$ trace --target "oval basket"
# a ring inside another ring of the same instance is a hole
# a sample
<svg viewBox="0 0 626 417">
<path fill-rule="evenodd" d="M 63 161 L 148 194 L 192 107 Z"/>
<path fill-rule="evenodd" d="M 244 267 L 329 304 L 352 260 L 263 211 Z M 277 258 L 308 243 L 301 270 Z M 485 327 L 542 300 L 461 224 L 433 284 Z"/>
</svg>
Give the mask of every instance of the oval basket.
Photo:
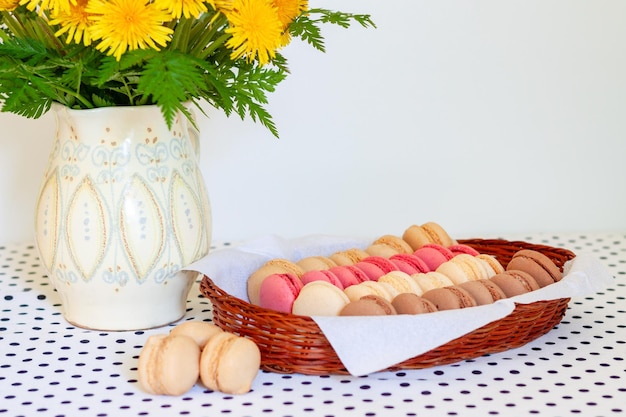
<svg viewBox="0 0 626 417">
<path fill-rule="evenodd" d="M 261 369 L 282 373 L 299 373 L 312 375 L 343 374 L 348 373 L 319 327 L 311 318 L 268 310 L 231 296 L 216 286 L 209 277 L 204 276 L 200 284 L 200 292 L 213 303 L 213 321 L 224 330 L 249 338 L 256 342 L 261 352 Z M 418 369 L 453 363 L 522 346 L 548 332 L 562 320 L 570 298 L 564 298 L 527 304 L 516 304 L 515 310 L 506 317 L 488 324 L 437 348 L 388 368 L 387 370 Z M 576 256 L 569 250 L 517 241 L 474 239 L 458 241 L 473 247 L 481 253 L 494 255 L 505 267 L 515 252 L 522 249 L 534 249 L 550 257 L 561 270 L 565 262 Z"/>
</svg>

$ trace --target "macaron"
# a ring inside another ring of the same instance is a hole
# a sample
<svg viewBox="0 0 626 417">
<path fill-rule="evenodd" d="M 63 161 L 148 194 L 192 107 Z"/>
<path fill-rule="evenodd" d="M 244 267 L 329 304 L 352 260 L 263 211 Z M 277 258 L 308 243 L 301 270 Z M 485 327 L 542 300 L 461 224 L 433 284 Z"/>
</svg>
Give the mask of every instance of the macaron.
<svg viewBox="0 0 626 417">
<path fill-rule="evenodd" d="M 366 295 L 358 300 L 352 301 L 345 306 L 339 313 L 340 316 L 362 316 L 385 315 L 395 315 L 396 311 L 392 304 L 388 300 L 376 295 Z"/>
<path fill-rule="evenodd" d="M 490 271 L 493 271 L 493 275 L 501 273 L 505 271 L 505 269 L 499 261 L 494 256 L 487 254 L 480 254 L 475 256 L 476 259 L 483 262 L 484 264 L 488 264 L 490 268 Z"/>
<path fill-rule="evenodd" d="M 319 280 L 328 282 L 338 287 L 343 290 L 344 286 L 337 276 L 330 270 L 312 270 L 305 272 L 302 276 L 301 281 L 303 285 L 305 285 L 310 282 Z"/>
<path fill-rule="evenodd" d="M 358 284 L 365 281 L 369 280 L 369 278 L 363 271 L 356 267 L 352 265 L 346 266 L 339 266 L 329 269 L 339 280 L 341 282 L 344 289 L 350 286 Z"/>
<path fill-rule="evenodd" d="M 276 311 L 287 313 L 291 312 L 293 304 L 304 285 L 301 279 L 294 274 L 286 273 L 281 274 L 273 274 L 265 278 L 261 284 L 259 292 L 259 306 Z"/>
<path fill-rule="evenodd" d="M 350 300 L 346 294 L 339 288 L 325 281 L 314 281 L 307 284 L 301 289 L 299 294 L 293 304 L 292 313 L 297 315 L 308 316 L 337 316 L 341 310 Z"/>
<path fill-rule="evenodd" d="M 527 272 L 534 277 L 540 287 L 544 287 L 562 279 L 562 274 L 558 266 L 548 257 L 544 254 L 534 250 L 524 249 L 515 253 L 511 260 L 508 264 L 506 270 L 519 270 Z"/>
<path fill-rule="evenodd" d="M 390 246 L 383 244 L 373 244 L 369 246 L 364 250 L 371 256 L 378 256 L 388 258 L 394 255 L 399 253 L 398 250 Z"/>
<path fill-rule="evenodd" d="M 501 288 L 496 285 L 492 280 L 486 279 L 463 282 L 457 286 L 467 291 L 476 301 L 477 305 L 483 305 L 490 304 L 498 300 L 506 298 L 506 295 Z"/>
<path fill-rule="evenodd" d="M 373 242 L 373 245 L 384 245 L 392 248 L 399 254 L 409 254 L 413 252 L 413 250 L 409 244 L 404 240 L 398 236 L 388 234 L 380 237 Z"/>
<path fill-rule="evenodd" d="M 414 279 L 408 274 L 401 271 L 392 271 L 380 277 L 378 280 L 379 283 L 387 283 L 396 289 L 400 293 L 414 293 L 420 295 L 424 292 Z"/>
<path fill-rule="evenodd" d="M 215 324 L 203 321 L 191 320 L 179 324 L 170 331 L 170 336 L 177 336 L 181 335 L 190 337 L 196 342 L 201 350 L 208 340 L 217 333 L 221 333 L 223 330 Z"/>
<path fill-rule="evenodd" d="M 388 259 L 393 263 L 397 270 L 401 271 L 410 275 L 421 272 L 421 271 L 417 269 L 412 265 L 404 260 L 392 257 Z"/>
<path fill-rule="evenodd" d="M 387 283 L 374 281 L 367 281 L 344 289 L 344 293 L 350 301 L 355 301 L 367 295 L 376 295 L 390 301 L 399 293 L 394 287 Z"/>
<path fill-rule="evenodd" d="M 393 271 L 397 269 L 396 267 L 389 259 L 381 257 L 375 256 L 369 256 L 361 260 L 362 261 L 358 264 L 363 263 L 367 263 L 372 264 L 378 267 L 384 274 Z"/>
<path fill-rule="evenodd" d="M 199 373 L 202 383 L 209 389 L 229 394 L 243 394 L 250 391 L 252 384 L 260 369 L 261 357 L 259 348 L 251 339 L 224 332 L 211 337 L 205 346 L 199 359 Z"/>
<path fill-rule="evenodd" d="M 355 264 L 354 267 L 362 271 L 368 278 L 368 280 L 376 280 L 385 273 L 380 267 L 373 263 L 361 261 Z"/>
<path fill-rule="evenodd" d="M 191 389 L 199 378 L 200 348 L 195 340 L 190 337 L 182 335 L 160 335 L 149 336 L 140 353 L 138 363 L 138 382 L 145 392 L 156 395 L 170 395 L 174 396 L 181 395 Z"/>
<path fill-rule="evenodd" d="M 508 270 L 503 273 L 493 276 L 490 280 L 500 287 L 507 297 L 511 297 L 533 291 L 539 289 L 540 287 L 536 280 L 529 274 L 523 271 L 517 270 Z"/>
<path fill-rule="evenodd" d="M 469 265 L 462 263 L 448 261 L 443 263 L 437 268 L 436 272 L 443 274 L 449 278 L 453 283 L 453 284 L 457 285 L 461 283 L 478 279 L 475 273 Z"/>
<path fill-rule="evenodd" d="M 421 273 L 412 275 L 412 277 L 422 289 L 424 293 L 425 292 L 437 288 L 454 285 L 454 283 L 445 275 L 441 273 L 434 271 L 426 273 Z"/>
<path fill-rule="evenodd" d="M 476 257 L 468 254 L 459 254 L 455 256 L 450 261 L 458 264 L 465 268 L 473 277 L 473 279 L 486 279 L 490 277 L 488 266 L 483 261 Z"/>
<path fill-rule="evenodd" d="M 259 305 L 259 290 L 262 282 L 267 276 L 278 273 L 291 273 L 299 277 L 301 277 L 304 272 L 300 266 L 286 259 L 276 258 L 268 261 L 253 273 L 250 276 L 247 281 L 247 292 L 250 304 Z"/>
<path fill-rule="evenodd" d="M 335 262 L 338 266 L 353 265 L 359 262 L 370 255 L 362 249 L 357 248 L 354 248 L 343 251 L 336 252 L 328 257 Z"/>
<path fill-rule="evenodd" d="M 477 250 L 468 245 L 462 244 L 455 244 L 457 245 L 452 245 L 447 248 L 454 254 L 463 254 L 461 253 L 468 254 L 474 256 L 476 256 L 480 254 Z"/>
<path fill-rule="evenodd" d="M 392 304 L 398 314 L 423 314 L 437 311 L 436 306 L 430 301 L 414 293 L 401 293 L 392 300 Z"/>
<path fill-rule="evenodd" d="M 310 256 L 301 259 L 295 263 L 301 267 L 304 272 L 315 270 L 327 270 L 338 265 L 329 258 L 322 256 Z"/>
<path fill-rule="evenodd" d="M 421 247 L 414 252 L 414 256 L 420 258 L 428 267 L 430 271 L 434 271 L 443 263 L 453 258 L 453 254 L 445 248 L 439 245 L 434 246 L 434 245 L 429 244 Z"/>
<path fill-rule="evenodd" d="M 449 287 L 436 288 L 423 293 L 422 298 L 426 299 L 434 304 L 439 311 L 445 310 L 458 309 L 477 306 L 476 302 L 469 292 L 457 286 L 447 286 Z"/>
<path fill-rule="evenodd" d="M 401 238 L 406 241 L 415 251 L 425 244 L 434 243 L 447 247 L 457 244 L 458 242 L 450 237 L 448 233 L 437 223 L 432 222 L 428 222 L 420 226 L 413 225 L 406 229 Z"/>
<path fill-rule="evenodd" d="M 426 263 L 418 257 L 412 254 L 399 254 L 393 256 L 389 258 L 391 262 L 397 261 L 401 261 L 410 264 L 414 268 L 415 268 L 417 273 L 425 273 L 430 271 L 430 269 Z"/>
</svg>

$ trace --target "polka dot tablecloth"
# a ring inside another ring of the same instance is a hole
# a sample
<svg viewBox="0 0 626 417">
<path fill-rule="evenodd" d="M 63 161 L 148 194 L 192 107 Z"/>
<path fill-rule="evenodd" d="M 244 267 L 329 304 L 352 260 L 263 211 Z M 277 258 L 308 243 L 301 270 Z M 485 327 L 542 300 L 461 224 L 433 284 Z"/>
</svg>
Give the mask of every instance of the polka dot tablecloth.
<svg viewBox="0 0 626 417">
<path fill-rule="evenodd" d="M 190 392 L 178 397 L 154 396 L 143 393 L 137 382 L 137 361 L 143 344 L 149 335 L 169 331 L 168 327 L 138 332 L 109 332 L 89 331 L 71 326 L 62 317 L 60 299 L 48 281 L 33 245 L 0 245 L 0 416 L 68 416 L 120 417 L 125 416 L 308 416 L 485 416 L 492 415 L 585 416 L 626 416 L 626 238 L 626 234 L 513 236 L 507 238 L 568 248 L 575 252 L 589 252 L 601 260 L 615 277 L 614 285 L 595 295 L 572 299 L 562 323 L 546 335 L 520 348 L 450 365 L 420 370 L 375 373 L 365 377 L 285 375 L 266 372 L 259 373 L 249 394 L 234 396 L 211 391 L 198 384 Z M 211 304 L 199 294 L 197 283 L 190 294 L 186 319 L 211 320 Z"/>
</svg>

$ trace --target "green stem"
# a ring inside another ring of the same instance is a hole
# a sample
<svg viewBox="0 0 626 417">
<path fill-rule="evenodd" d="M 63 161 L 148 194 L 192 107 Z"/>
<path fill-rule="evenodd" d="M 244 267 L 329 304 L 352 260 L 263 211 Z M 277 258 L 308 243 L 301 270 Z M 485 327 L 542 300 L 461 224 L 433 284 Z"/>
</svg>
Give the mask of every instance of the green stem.
<svg viewBox="0 0 626 417">
<path fill-rule="evenodd" d="M 230 36 L 226 34 L 221 35 L 218 39 L 212 42 L 211 41 L 223 26 L 227 23 L 226 15 L 220 14 L 211 18 L 212 22 L 205 22 L 206 18 L 196 24 L 192 30 L 191 39 L 197 39 L 197 40 L 191 50 L 191 55 L 199 57 L 208 55 L 202 53 L 209 43 L 213 44 L 219 40 L 219 44 L 214 47 L 213 50 L 223 44 Z M 209 30 L 206 30 L 208 24 Z"/>
</svg>

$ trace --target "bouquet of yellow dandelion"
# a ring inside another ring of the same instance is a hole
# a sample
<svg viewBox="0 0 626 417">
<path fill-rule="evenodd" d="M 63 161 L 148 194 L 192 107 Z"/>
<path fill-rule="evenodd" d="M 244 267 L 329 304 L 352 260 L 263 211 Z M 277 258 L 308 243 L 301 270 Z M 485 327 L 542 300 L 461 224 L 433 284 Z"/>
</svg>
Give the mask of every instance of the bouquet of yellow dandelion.
<svg viewBox="0 0 626 417">
<path fill-rule="evenodd" d="M 265 107 L 268 92 L 272 92 L 288 73 L 287 61 L 280 51 L 294 38 L 302 39 L 317 49 L 324 51 L 324 40 L 319 26 L 326 23 L 348 27 L 355 22 L 365 27 L 374 27 L 369 15 L 353 14 L 323 9 L 309 9 L 308 0 L 0 0 L 0 104 L 4 111 L 35 118 L 47 112 L 54 102 L 76 109 L 116 106 L 159 105 L 166 121 L 171 124 L 177 110 L 189 115 L 185 103 L 199 104 L 202 99 L 229 115 L 234 112 L 243 118 L 249 117 L 261 123 L 277 136 L 277 129 Z"/>
</svg>

